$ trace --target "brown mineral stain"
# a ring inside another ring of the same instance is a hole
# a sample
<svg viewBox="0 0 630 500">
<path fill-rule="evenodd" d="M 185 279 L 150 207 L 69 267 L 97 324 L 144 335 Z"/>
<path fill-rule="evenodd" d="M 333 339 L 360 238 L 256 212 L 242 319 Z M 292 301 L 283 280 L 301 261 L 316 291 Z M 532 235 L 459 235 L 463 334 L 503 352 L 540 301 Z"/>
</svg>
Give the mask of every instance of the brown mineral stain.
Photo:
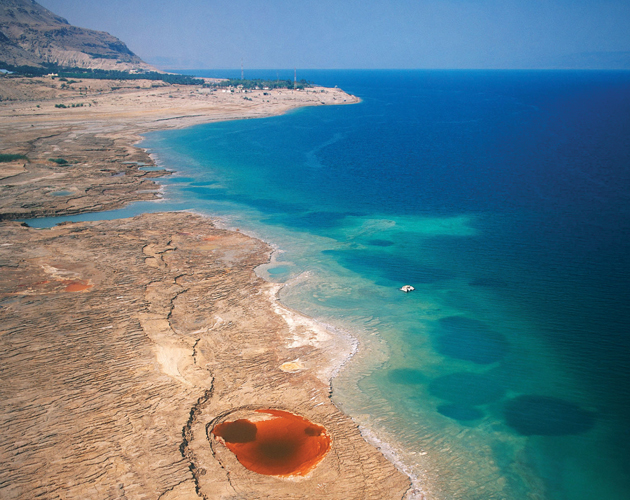
<svg viewBox="0 0 630 500">
<path fill-rule="evenodd" d="M 90 284 L 85 280 L 65 280 L 64 283 L 66 285 L 65 290 L 67 292 L 76 292 L 85 291 L 94 286 Z"/>
<path fill-rule="evenodd" d="M 271 414 L 272 418 L 255 422 L 245 419 L 222 423 L 215 426 L 212 432 L 217 438 L 221 438 L 229 450 L 233 452 L 240 463 L 249 470 L 262 474 L 277 476 L 303 476 L 312 470 L 324 457 L 331 447 L 331 439 L 324 427 L 312 423 L 308 420 L 292 413 L 279 410 L 257 410 L 257 413 Z"/>
<path fill-rule="evenodd" d="M 32 288 L 48 284 L 50 283 L 50 280 L 43 280 L 45 281 L 41 281 L 29 284 L 18 284 L 17 287 L 18 289 L 23 288 Z"/>
</svg>

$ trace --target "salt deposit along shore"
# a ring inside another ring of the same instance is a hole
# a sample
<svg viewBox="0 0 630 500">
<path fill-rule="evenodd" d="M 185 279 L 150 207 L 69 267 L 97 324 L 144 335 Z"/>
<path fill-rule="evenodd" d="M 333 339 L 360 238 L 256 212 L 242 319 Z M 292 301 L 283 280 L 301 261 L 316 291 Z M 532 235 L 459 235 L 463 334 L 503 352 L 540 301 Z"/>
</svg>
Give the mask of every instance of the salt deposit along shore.
<svg viewBox="0 0 630 500">
<path fill-rule="evenodd" d="M 278 285 L 262 281 L 252 270 L 270 259 L 271 248 L 259 240 L 215 227 L 209 219 L 189 213 L 146 214 L 130 219 L 64 224 L 40 231 L 16 222 L 39 216 L 66 215 L 117 208 L 133 201 L 158 199 L 161 191 L 153 179 L 165 173 L 139 169 L 152 163 L 147 153 L 133 146 L 145 132 L 213 121 L 268 116 L 302 106 L 353 103 L 359 100 L 338 89 L 259 91 L 246 94 L 214 92 L 191 86 L 156 86 L 156 82 L 113 82 L 85 80 L 63 89 L 49 79 L 0 79 L 0 153 L 25 156 L 0 165 L 0 312 L 2 319 L 0 333 L 0 418 L 4 429 L 0 441 L 0 498 L 159 498 L 163 499 L 224 498 L 403 498 L 410 486 L 409 480 L 362 438 L 357 426 L 330 401 L 330 377 L 352 352 L 351 342 L 278 303 Z M 309 461 L 306 467 L 270 467 L 288 473 L 264 475 L 244 466 L 225 444 L 246 442 L 264 457 L 276 462 L 305 453 Z M 298 423 L 308 438 L 293 441 L 264 423 L 278 414 Z M 256 437 L 247 435 L 257 428 L 266 429 L 265 442 L 256 448 Z M 213 432 L 214 428 L 236 428 L 232 434 Z"/>
</svg>

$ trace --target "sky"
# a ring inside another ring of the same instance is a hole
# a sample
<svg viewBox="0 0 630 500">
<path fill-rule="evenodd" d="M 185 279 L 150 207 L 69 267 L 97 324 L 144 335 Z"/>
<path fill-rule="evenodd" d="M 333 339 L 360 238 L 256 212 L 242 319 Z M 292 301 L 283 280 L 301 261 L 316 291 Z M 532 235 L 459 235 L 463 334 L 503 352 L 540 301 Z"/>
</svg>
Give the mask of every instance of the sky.
<svg viewBox="0 0 630 500">
<path fill-rule="evenodd" d="M 240 68 L 241 60 L 246 68 L 359 69 L 441 69 L 630 68 L 630 0 L 183 0 L 104 0 L 97 2 L 82 0 L 37 0 L 40 4 L 77 26 L 109 32 L 120 39 L 142 59 L 161 68 L 178 69 L 221 69 Z"/>
</svg>

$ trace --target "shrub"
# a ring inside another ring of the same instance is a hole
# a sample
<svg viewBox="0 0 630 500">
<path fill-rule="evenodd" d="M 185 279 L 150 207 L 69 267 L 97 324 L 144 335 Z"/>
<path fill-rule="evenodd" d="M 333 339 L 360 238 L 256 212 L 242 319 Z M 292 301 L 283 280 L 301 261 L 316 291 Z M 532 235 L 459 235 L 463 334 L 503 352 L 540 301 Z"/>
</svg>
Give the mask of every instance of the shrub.
<svg viewBox="0 0 630 500">
<path fill-rule="evenodd" d="M 47 160 L 58 164 L 60 165 L 63 165 L 68 163 L 68 161 L 62 158 L 50 158 Z"/>
<path fill-rule="evenodd" d="M 9 162 L 11 162 L 20 159 L 26 159 L 26 156 L 22 154 L 0 154 L 0 163 Z"/>
</svg>

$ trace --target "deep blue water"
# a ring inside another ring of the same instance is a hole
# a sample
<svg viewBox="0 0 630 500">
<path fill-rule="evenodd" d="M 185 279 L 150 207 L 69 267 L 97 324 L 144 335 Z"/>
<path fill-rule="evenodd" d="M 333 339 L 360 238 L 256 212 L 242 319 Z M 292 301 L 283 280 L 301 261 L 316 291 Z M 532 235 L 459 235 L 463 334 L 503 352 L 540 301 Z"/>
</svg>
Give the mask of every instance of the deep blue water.
<svg viewBox="0 0 630 500">
<path fill-rule="evenodd" d="M 283 298 L 288 305 L 356 333 L 362 346 L 359 355 L 334 382 L 334 399 L 371 435 L 392 445 L 397 458 L 431 499 L 626 499 L 630 490 L 630 329 L 630 72 L 477 71 L 305 71 L 298 76 L 356 94 L 364 101 L 358 105 L 310 108 L 267 119 L 229 122 L 153 134 L 142 144 L 179 173 L 166 181 L 171 206 L 218 214 L 276 244 L 283 251 L 262 275 L 289 284 Z M 275 77 L 275 72 L 248 72 L 248 77 Z M 411 283 L 417 291 L 405 295 L 397 289 Z M 291 280 L 307 271 L 307 280 Z"/>
</svg>

